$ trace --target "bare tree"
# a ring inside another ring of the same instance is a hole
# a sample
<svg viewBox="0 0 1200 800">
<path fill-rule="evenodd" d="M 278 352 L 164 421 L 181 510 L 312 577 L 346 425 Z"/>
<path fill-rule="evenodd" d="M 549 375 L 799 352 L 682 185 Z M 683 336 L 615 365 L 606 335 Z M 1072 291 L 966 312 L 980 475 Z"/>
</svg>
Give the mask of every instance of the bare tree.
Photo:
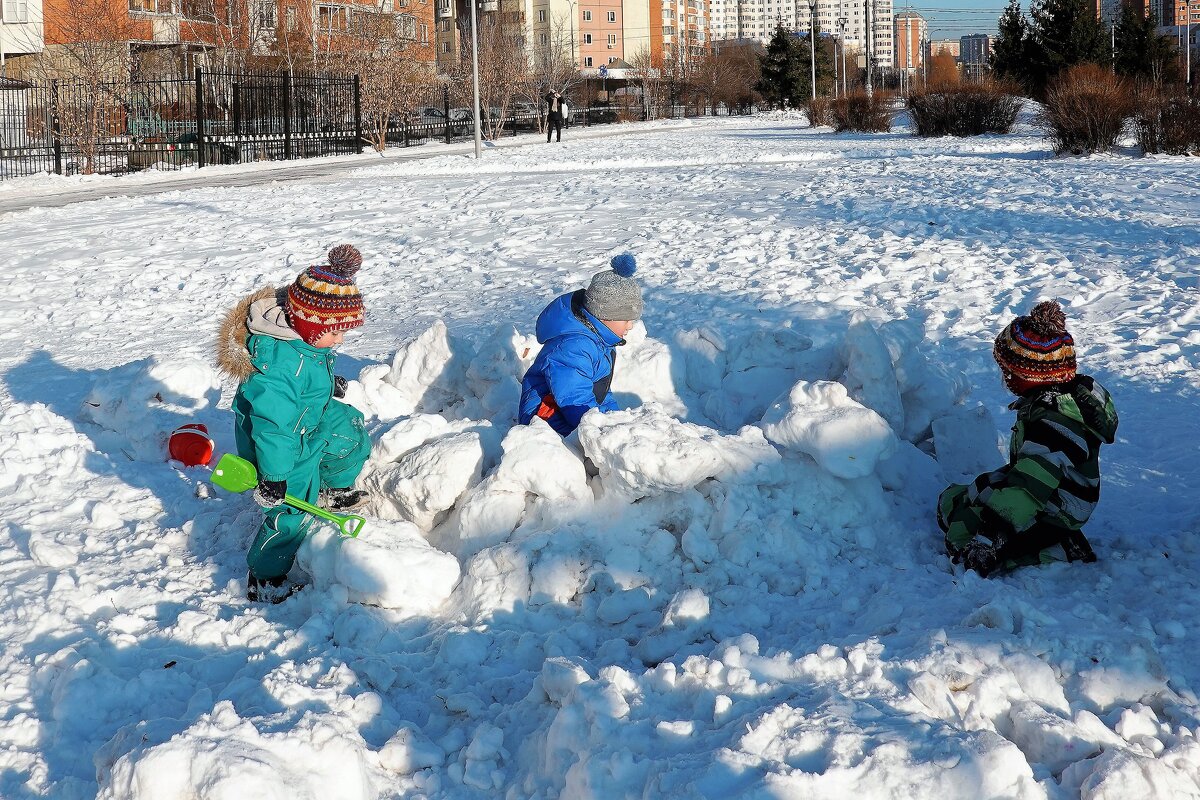
<svg viewBox="0 0 1200 800">
<path fill-rule="evenodd" d="M 529 64 L 518 14 L 506 10 L 503 4 L 500 11 L 490 12 L 479 16 L 479 82 L 481 123 L 484 135 L 491 140 L 497 139 L 503 132 L 504 122 L 522 86 L 528 83 Z M 469 108 L 471 101 L 471 63 L 470 56 L 471 40 L 469 26 L 463 37 L 463 57 L 451 74 L 455 93 L 464 99 Z"/>
<path fill-rule="evenodd" d="M 664 104 L 666 87 L 663 81 L 663 73 L 661 67 L 661 59 L 655 59 L 648 48 L 643 48 L 627 60 L 630 67 L 629 73 L 641 86 L 643 116 L 647 119 L 652 119 L 658 116 Z"/>
<path fill-rule="evenodd" d="M 55 103 L 61 139 L 78 150 L 83 162 L 81 169 L 84 174 L 94 174 L 102 140 L 123 132 L 125 128 L 125 103 L 128 95 L 133 62 L 129 43 L 138 38 L 136 25 L 125 5 L 112 3 L 107 0 L 60 0 L 46 10 L 47 39 L 67 43 L 49 48 L 38 57 L 34 69 L 42 79 L 68 79 L 56 91 Z"/>
<path fill-rule="evenodd" d="M 713 114 L 717 113 L 719 105 L 724 104 L 727 109 L 747 107 L 753 102 L 755 95 L 755 85 L 760 81 L 761 71 L 758 58 L 749 46 L 728 46 L 705 52 L 696 59 L 692 79 L 693 85 Z"/>
<path fill-rule="evenodd" d="M 389 126 L 395 121 L 406 117 L 415 111 L 436 83 L 436 76 L 431 66 L 414 58 L 409 49 L 414 39 L 406 23 L 407 17 L 381 12 L 357 12 L 351 29 L 357 44 L 345 56 L 341 65 L 348 73 L 360 75 L 360 96 L 365 139 L 379 152 L 385 149 Z"/>
</svg>

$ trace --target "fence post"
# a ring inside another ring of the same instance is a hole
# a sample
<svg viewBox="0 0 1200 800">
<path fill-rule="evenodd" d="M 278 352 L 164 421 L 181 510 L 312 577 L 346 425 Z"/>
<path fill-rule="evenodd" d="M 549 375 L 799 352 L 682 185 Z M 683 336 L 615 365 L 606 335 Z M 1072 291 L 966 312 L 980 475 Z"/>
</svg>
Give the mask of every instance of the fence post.
<svg viewBox="0 0 1200 800">
<path fill-rule="evenodd" d="M 55 173 L 59 175 L 63 175 L 61 129 L 61 125 L 59 109 L 59 79 L 52 79 L 51 86 L 52 142 Z"/>
<path fill-rule="evenodd" d="M 240 83 L 234 82 L 231 87 L 232 93 L 232 101 L 233 107 L 232 111 L 233 119 L 233 131 L 236 137 L 241 135 L 241 113 L 240 90 Z"/>
<path fill-rule="evenodd" d="M 285 71 L 282 77 L 283 131 L 284 137 L 284 160 L 292 160 L 292 136 L 291 103 L 292 75 L 290 71 Z"/>
<path fill-rule="evenodd" d="M 444 99 L 445 127 L 445 143 L 450 145 L 452 136 L 450 122 L 450 96 L 448 87 L 444 87 Z"/>
<path fill-rule="evenodd" d="M 195 71 L 196 119 L 197 131 L 197 168 L 202 168 L 206 166 L 204 141 L 205 131 L 205 115 L 203 86 L 202 67 L 196 66 Z"/>
<path fill-rule="evenodd" d="M 355 129 L 355 152 L 361 154 L 363 151 L 363 132 L 361 108 L 361 95 L 360 74 L 355 74 L 353 78 L 354 111 Z"/>
</svg>

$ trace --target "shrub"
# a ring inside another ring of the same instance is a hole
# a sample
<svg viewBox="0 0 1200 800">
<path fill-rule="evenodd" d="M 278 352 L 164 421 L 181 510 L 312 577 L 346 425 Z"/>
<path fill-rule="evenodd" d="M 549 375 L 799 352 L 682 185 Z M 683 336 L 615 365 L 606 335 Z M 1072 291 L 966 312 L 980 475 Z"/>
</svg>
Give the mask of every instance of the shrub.
<svg viewBox="0 0 1200 800">
<path fill-rule="evenodd" d="M 1129 84 L 1106 69 L 1093 64 L 1083 64 L 1071 68 L 1049 86 L 1043 107 L 1036 120 L 1051 142 L 1056 153 L 1085 154 L 1113 149 L 1134 110 L 1133 90 Z"/>
<path fill-rule="evenodd" d="M 812 126 L 824 126 L 831 127 L 835 124 L 832 112 L 832 103 L 828 97 L 817 96 L 817 98 L 808 100 L 805 104 L 805 110 Z"/>
<path fill-rule="evenodd" d="M 973 136 L 988 133 L 1002 134 L 1010 132 L 1021 106 L 1019 90 L 1013 85 L 990 81 L 978 84 L 963 84 L 913 91 L 905 101 L 918 136 Z"/>
<path fill-rule="evenodd" d="M 831 104 L 831 114 L 836 132 L 852 131 L 865 132 L 887 132 L 891 130 L 893 112 L 892 108 L 893 98 L 891 94 L 879 92 L 869 95 L 861 90 L 836 99 Z"/>
<path fill-rule="evenodd" d="M 1165 153 L 1177 155 L 1200 154 L 1200 96 L 1190 97 L 1183 92 L 1165 93 L 1152 88 L 1137 93 L 1134 121 L 1138 142 L 1144 153 Z"/>
</svg>

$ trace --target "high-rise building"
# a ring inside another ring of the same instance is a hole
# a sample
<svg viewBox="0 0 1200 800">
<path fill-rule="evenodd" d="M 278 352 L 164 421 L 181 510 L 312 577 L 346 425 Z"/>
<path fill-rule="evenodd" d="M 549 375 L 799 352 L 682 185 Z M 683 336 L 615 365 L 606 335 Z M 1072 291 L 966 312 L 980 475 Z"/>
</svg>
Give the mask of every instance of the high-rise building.
<svg viewBox="0 0 1200 800">
<path fill-rule="evenodd" d="M 920 15 L 913 12 L 901 12 L 894 15 L 893 32 L 893 68 L 905 70 L 911 73 L 920 70 L 924 63 L 925 43 L 928 34 L 927 21 Z"/>
<path fill-rule="evenodd" d="M 811 10 L 806 0 L 711 0 L 713 39 L 749 39 L 767 43 L 779 25 L 806 35 L 811 25 Z M 873 37 L 872 55 L 877 66 L 891 66 L 893 59 L 893 0 L 818 0 L 816 12 L 818 34 L 840 34 L 839 19 L 844 21 L 844 38 L 848 49 L 864 52 L 867 39 L 867 16 L 869 4 Z"/>
</svg>

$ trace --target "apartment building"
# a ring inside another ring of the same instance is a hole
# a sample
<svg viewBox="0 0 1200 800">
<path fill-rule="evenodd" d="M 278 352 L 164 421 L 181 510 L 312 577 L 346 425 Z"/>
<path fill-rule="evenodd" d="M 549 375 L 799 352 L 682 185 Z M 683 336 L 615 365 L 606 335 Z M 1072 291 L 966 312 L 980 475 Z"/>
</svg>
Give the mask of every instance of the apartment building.
<svg viewBox="0 0 1200 800">
<path fill-rule="evenodd" d="M 101 44 L 110 43 L 115 52 L 124 51 L 129 56 L 110 59 L 114 69 L 121 64 L 146 77 L 190 73 L 197 67 L 232 63 L 269 68 L 317 69 L 333 65 L 341 55 L 361 47 L 365 36 L 376 37 L 382 29 L 416 59 L 433 62 L 433 0 L 44 0 L 44 65 L 50 73 L 71 74 L 73 61 L 94 60 Z M 5 5 L 26 0 L 1 0 Z"/>
<path fill-rule="evenodd" d="M 928 42 L 928 50 L 930 58 L 946 53 L 958 60 L 960 55 L 960 42 L 957 40 L 936 40 Z"/>
<path fill-rule="evenodd" d="M 899 70 L 904 70 L 911 74 L 920 70 L 924 64 L 925 44 L 928 37 L 927 21 L 919 14 L 912 12 L 901 12 L 894 15 L 893 32 L 893 67 Z"/>
<path fill-rule="evenodd" d="M 779 25 L 806 34 L 810 28 L 811 10 L 806 0 L 711 0 L 712 37 L 719 40 L 750 39 L 766 44 Z M 877 67 L 890 67 L 893 62 L 893 0 L 818 0 L 816 10 L 818 33 L 841 34 L 848 48 L 862 52 L 866 50 L 868 5 L 871 18 L 872 54 Z"/>
<path fill-rule="evenodd" d="M 0 79 L 6 75 L 12 61 L 19 61 L 22 57 L 36 54 L 42 51 L 44 44 L 41 0 L 0 0 Z"/>
</svg>

